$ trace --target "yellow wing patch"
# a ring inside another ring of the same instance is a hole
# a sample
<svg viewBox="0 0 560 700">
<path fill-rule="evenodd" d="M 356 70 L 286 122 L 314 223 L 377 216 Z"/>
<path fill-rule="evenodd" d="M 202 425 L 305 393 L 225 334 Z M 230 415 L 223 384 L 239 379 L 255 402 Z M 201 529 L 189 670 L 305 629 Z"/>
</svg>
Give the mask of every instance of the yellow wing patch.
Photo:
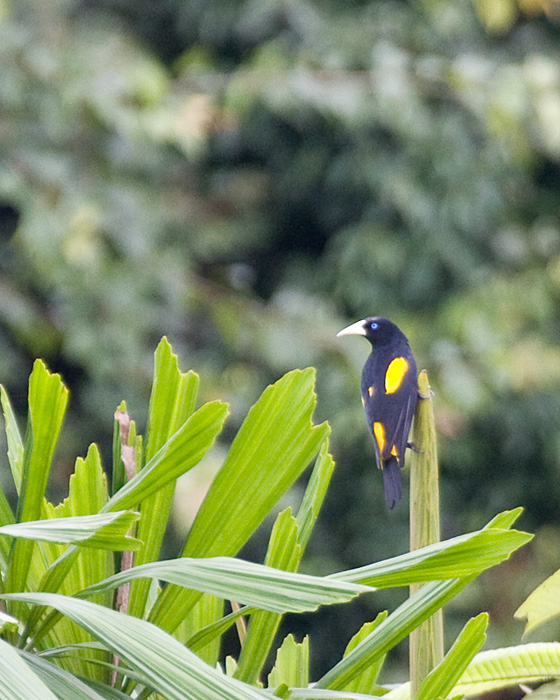
<svg viewBox="0 0 560 700">
<path fill-rule="evenodd" d="M 374 392 L 374 388 L 373 386 L 369 386 L 368 389 L 368 394 L 371 398 L 373 396 Z"/>
<path fill-rule="evenodd" d="M 407 360 L 403 357 L 397 357 L 392 360 L 387 369 L 385 377 L 385 393 L 390 394 L 395 393 L 399 388 L 408 370 L 409 366 Z"/>
<path fill-rule="evenodd" d="M 373 422 L 373 429 L 374 435 L 376 439 L 380 453 L 382 454 L 384 450 L 385 444 L 385 430 L 384 425 L 380 422 Z"/>
<path fill-rule="evenodd" d="M 399 455 L 398 456 L 398 451 L 396 445 L 393 445 L 390 454 L 398 459 Z"/>
</svg>

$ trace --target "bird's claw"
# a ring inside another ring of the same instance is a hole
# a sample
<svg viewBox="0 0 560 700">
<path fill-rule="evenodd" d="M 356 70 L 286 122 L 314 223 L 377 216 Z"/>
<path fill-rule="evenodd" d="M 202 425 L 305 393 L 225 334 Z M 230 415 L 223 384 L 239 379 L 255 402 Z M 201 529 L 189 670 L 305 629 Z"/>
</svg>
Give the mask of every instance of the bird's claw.
<svg viewBox="0 0 560 700">
<path fill-rule="evenodd" d="M 418 447 L 412 442 L 407 442 L 407 447 L 412 451 L 418 454 L 423 454 L 424 450 Z"/>
<path fill-rule="evenodd" d="M 420 390 L 417 391 L 418 397 L 418 398 L 422 399 L 426 399 L 431 398 L 434 394 L 430 387 L 430 389 L 429 394 L 424 394 L 419 391 Z"/>
</svg>

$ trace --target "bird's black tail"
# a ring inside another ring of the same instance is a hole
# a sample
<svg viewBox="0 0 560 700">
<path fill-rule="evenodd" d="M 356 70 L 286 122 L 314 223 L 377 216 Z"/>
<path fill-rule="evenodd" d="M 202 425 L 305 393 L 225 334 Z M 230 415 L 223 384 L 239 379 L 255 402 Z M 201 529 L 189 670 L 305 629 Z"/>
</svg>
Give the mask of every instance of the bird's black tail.
<svg viewBox="0 0 560 700">
<path fill-rule="evenodd" d="M 394 458 L 390 458 L 384 465 L 382 470 L 384 483 L 385 497 L 386 504 L 389 509 L 392 509 L 396 503 L 401 501 L 402 497 L 402 484 L 400 470 L 397 460 Z"/>
</svg>

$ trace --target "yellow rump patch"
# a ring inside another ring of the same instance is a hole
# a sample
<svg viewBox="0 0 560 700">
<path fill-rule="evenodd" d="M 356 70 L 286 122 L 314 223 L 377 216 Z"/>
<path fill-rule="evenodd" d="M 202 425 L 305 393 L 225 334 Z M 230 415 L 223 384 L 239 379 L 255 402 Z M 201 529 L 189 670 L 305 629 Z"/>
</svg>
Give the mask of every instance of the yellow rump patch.
<svg viewBox="0 0 560 700">
<path fill-rule="evenodd" d="M 374 388 L 373 386 L 369 386 L 368 389 L 368 394 L 371 398 L 373 396 L 374 392 Z"/>
<path fill-rule="evenodd" d="M 380 422 L 373 422 L 373 430 L 379 449 L 380 453 L 383 453 L 385 445 L 385 430 L 384 425 Z"/>
<path fill-rule="evenodd" d="M 392 360 L 387 369 L 385 377 L 385 390 L 387 394 L 392 394 L 398 390 L 408 370 L 409 366 L 407 360 L 403 357 L 397 357 Z"/>
</svg>

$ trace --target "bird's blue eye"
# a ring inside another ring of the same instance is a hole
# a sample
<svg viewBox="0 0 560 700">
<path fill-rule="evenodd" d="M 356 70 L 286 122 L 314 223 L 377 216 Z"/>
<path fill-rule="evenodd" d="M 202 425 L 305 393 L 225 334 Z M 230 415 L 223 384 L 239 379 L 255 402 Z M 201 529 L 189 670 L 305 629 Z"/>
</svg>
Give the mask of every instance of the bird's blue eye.
<svg viewBox="0 0 560 700">
<path fill-rule="evenodd" d="M 369 324 L 371 330 L 377 330 L 379 326 L 377 322 L 374 321 Z"/>
</svg>

